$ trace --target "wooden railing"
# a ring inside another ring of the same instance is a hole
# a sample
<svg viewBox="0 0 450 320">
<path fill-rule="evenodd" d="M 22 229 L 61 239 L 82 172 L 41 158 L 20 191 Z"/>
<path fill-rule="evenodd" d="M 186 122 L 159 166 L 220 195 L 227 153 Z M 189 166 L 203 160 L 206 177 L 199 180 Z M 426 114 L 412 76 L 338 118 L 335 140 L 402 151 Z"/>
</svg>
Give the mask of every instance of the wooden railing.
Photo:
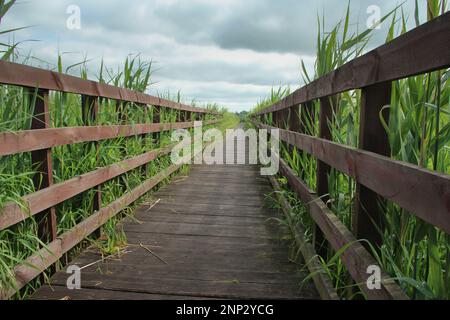
<svg viewBox="0 0 450 320">
<path fill-rule="evenodd" d="M 0 299 L 9 298 L 28 283 L 59 260 L 62 256 L 94 232 L 112 217 L 124 209 L 181 167 L 181 165 L 172 165 L 106 206 L 102 208 L 101 193 L 101 185 L 110 180 L 147 164 L 159 157 L 169 154 L 173 146 L 160 148 L 84 174 L 62 182 L 53 184 L 52 147 L 85 142 L 97 143 L 102 140 L 143 135 L 185 128 L 193 128 L 195 120 L 203 120 L 207 126 L 218 122 L 218 112 L 186 105 L 134 91 L 46 70 L 8 62 L 0 61 L 0 83 L 22 87 L 38 97 L 35 102 L 31 130 L 0 133 L 0 157 L 25 152 L 31 152 L 32 166 L 36 168 L 35 183 L 36 192 L 26 195 L 22 199 L 25 205 L 11 202 L 0 209 L 0 230 L 13 226 L 35 215 L 39 217 L 38 236 L 47 245 L 14 268 L 15 288 L 0 288 Z M 87 125 L 95 122 L 101 105 L 99 99 L 107 99 L 127 105 L 131 104 L 153 111 L 153 123 L 147 123 L 128 125 Z M 80 94 L 84 126 L 51 128 L 49 105 L 49 96 L 51 91 Z M 90 189 L 96 190 L 91 216 L 62 234 L 57 234 L 57 218 L 54 207 Z M 178 122 L 170 123 L 160 123 L 160 118 L 163 108 L 176 112 Z"/>
<path fill-rule="evenodd" d="M 450 176 L 391 159 L 388 137 L 380 121 L 379 114 L 383 107 L 390 104 L 392 81 L 450 67 L 450 12 L 441 16 L 354 60 L 326 75 L 299 89 L 279 102 L 257 113 L 254 120 L 260 128 L 271 129 L 280 128 L 280 140 L 309 154 L 317 159 L 317 192 L 313 192 L 302 179 L 297 176 L 284 160 L 280 158 L 280 173 L 287 178 L 290 188 L 296 192 L 306 205 L 316 225 L 315 242 L 318 253 L 323 253 L 323 243 L 325 238 L 336 252 L 345 246 L 350 246 L 342 253 L 341 258 L 352 277 L 369 299 L 405 299 L 406 295 L 388 275 L 382 274 L 382 290 L 370 290 L 366 285 L 368 266 L 378 264 L 365 247 L 356 239 L 366 239 L 377 245 L 382 241 L 376 224 L 382 227 L 383 213 L 378 204 L 378 195 L 395 203 L 412 214 L 450 234 Z M 362 89 L 360 116 L 359 149 L 329 141 L 332 137 L 329 126 L 337 100 L 336 94 L 353 89 Z M 326 205 L 328 192 L 328 176 L 332 167 L 352 178 L 357 182 L 352 233 Z M 312 113 L 314 105 L 320 105 L 319 116 L 319 137 L 308 135 L 305 119 Z M 317 99 L 320 103 L 311 103 Z"/>
</svg>

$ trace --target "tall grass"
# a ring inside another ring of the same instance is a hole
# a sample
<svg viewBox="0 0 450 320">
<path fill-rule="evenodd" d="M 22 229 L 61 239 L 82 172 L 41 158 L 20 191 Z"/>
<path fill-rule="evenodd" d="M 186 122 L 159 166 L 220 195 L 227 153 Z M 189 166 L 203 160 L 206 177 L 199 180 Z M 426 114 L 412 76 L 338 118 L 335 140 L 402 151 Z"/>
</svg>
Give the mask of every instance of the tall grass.
<svg viewBox="0 0 450 320">
<path fill-rule="evenodd" d="M 161 132 L 158 141 L 152 140 L 152 135 L 129 137 L 120 137 L 99 142 L 98 150 L 93 143 L 80 143 L 52 148 L 54 182 L 58 183 L 111 164 L 166 146 L 171 143 L 171 132 Z M 14 276 L 12 269 L 44 245 L 36 236 L 37 224 L 33 216 L 7 230 L 0 231 L 0 288 L 7 288 L 13 285 Z M 22 202 L 21 197 L 35 191 L 32 179 L 35 173 L 29 152 L 0 158 L 0 211 L 6 202 L 21 203 L 26 211 L 26 207 Z M 21 88 L 10 86 L 0 86 L 0 131 L 14 131 L 30 129 L 34 103 L 38 98 L 34 92 L 30 93 Z M 151 80 L 151 63 L 145 63 L 137 56 L 131 56 L 125 61 L 123 70 L 114 72 L 108 69 L 102 64 L 98 77 L 99 81 L 125 87 L 142 92 L 147 90 Z M 145 166 L 145 171 L 138 168 L 102 184 L 102 205 L 105 206 L 170 165 L 170 155 L 159 158 Z M 131 103 L 120 105 L 110 99 L 100 99 L 98 119 L 88 125 L 100 125 L 150 123 L 153 119 L 152 109 Z M 83 126 L 81 99 L 79 95 L 56 92 L 51 92 L 49 100 L 50 116 L 52 127 Z M 95 191 L 90 190 L 56 206 L 57 220 L 57 233 L 61 234 L 70 229 L 92 214 Z M 92 237 L 88 239 L 89 243 L 94 244 L 106 253 L 113 253 L 126 244 L 126 237 L 117 223 L 125 215 L 131 214 L 132 210 L 126 209 L 117 218 L 113 218 L 101 228 L 102 237 L 98 239 Z M 177 116 L 175 111 L 161 108 L 160 122 L 177 122 Z M 16 298 L 24 297 L 42 282 L 40 278 L 25 288 Z M 80 77 L 87 78 L 88 73 L 85 62 L 77 66 Z M 64 68 L 62 56 L 59 56 L 57 65 L 60 72 L 67 72 L 70 68 Z M 182 96 L 178 93 L 175 97 L 168 93 L 163 96 L 181 102 Z M 206 108 L 218 111 L 222 110 L 218 105 L 210 104 Z M 151 192 L 145 197 L 141 201 L 151 196 Z"/>
<path fill-rule="evenodd" d="M 56 147 L 52 149 L 54 183 L 61 182 L 102 167 L 166 146 L 171 143 L 171 132 L 161 132 L 157 142 L 153 139 L 151 134 L 126 138 L 120 137 L 99 142 L 99 149 L 91 142 Z M 37 236 L 37 224 L 35 217 L 31 217 L 10 228 L 0 231 L 0 289 L 12 288 L 14 282 L 13 267 L 22 262 L 45 245 Z M 36 191 L 32 179 L 35 174 L 31 161 L 30 153 L 21 153 L 15 155 L 0 157 L 0 210 L 8 202 L 18 203 L 27 211 L 26 205 L 22 203 L 21 197 Z M 30 129 L 34 105 L 38 97 L 36 92 L 13 86 L 0 86 L 0 131 L 17 131 Z M 126 57 L 122 68 L 115 70 L 109 68 L 101 61 L 97 81 L 142 92 L 146 92 L 151 83 L 153 71 L 151 62 L 143 61 L 139 55 Z M 98 117 L 94 122 L 90 121 L 86 125 L 103 125 L 148 123 L 153 122 L 153 109 L 132 103 L 120 103 L 107 99 L 100 99 Z M 103 206 L 107 205 L 170 165 L 170 156 L 163 156 L 145 166 L 145 170 L 138 168 L 104 183 L 101 188 Z M 80 95 L 57 92 L 51 92 L 49 99 L 51 127 L 84 126 L 83 120 Z M 58 235 L 64 233 L 93 213 L 94 190 L 90 190 L 60 204 L 56 207 Z M 101 227 L 101 239 L 90 237 L 87 243 L 94 244 L 106 253 L 113 253 L 126 244 L 126 236 L 117 222 L 122 218 L 132 212 L 131 208 L 137 205 L 138 201 Z M 87 60 L 68 66 L 64 65 L 63 56 L 59 54 L 56 65 L 56 71 L 88 78 Z M 1 44 L 3 59 L 26 63 L 32 62 L 32 56 L 18 61 L 17 46 Z M 175 110 L 161 108 L 160 122 L 174 122 L 178 120 Z M 31 283 L 17 294 L 16 299 L 25 297 L 43 282 L 40 278 Z M 0 1 L 0 17 L 1 19 L 15 2 Z M 161 97 L 183 102 L 179 91 L 175 96 L 165 92 Z M 225 111 L 217 105 L 209 104 L 204 107 L 211 110 Z M 77 252 L 77 248 L 66 257 L 66 261 Z M 151 196 L 151 192 L 139 201 L 144 201 Z M 2 35 L 17 30 L 0 31 Z M 186 172 L 186 166 L 181 171 Z M 207 120 L 212 118 L 208 115 Z"/>
<path fill-rule="evenodd" d="M 396 159 L 441 172 L 450 173 L 450 90 L 449 69 L 393 82 L 392 103 L 379 115 L 389 138 L 392 157 Z M 393 203 L 389 202 L 382 207 L 386 221 L 386 227 L 382 232 L 382 244 L 378 252 L 373 252 L 385 270 L 396 279 L 407 294 L 414 299 L 450 299 L 450 238 L 447 234 L 413 216 Z M 331 31 L 324 31 L 325 19 L 318 19 L 318 33 L 316 45 L 316 60 L 313 74 L 309 74 L 302 61 L 302 78 L 306 84 L 365 52 L 372 30 L 370 29 L 360 34 L 349 34 L 351 14 L 348 7 L 345 16 Z M 329 124 L 333 141 L 352 146 L 358 146 L 360 90 L 352 90 L 341 94 L 333 99 L 334 107 L 333 119 Z M 355 180 L 333 169 L 328 177 L 330 205 L 333 212 L 350 228 L 354 204 Z M 311 188 L 315 188 L 316 161 L 304 153 L 282 148 L 282 155 Z M 354 298 L 361 293 L 349 288 L 353 284 L 341 261 L 334 259 L 334 252 L 329 252 L 326 266 L 333 278 L 336 287 L 343 298 Z M 407 17 L 400 5 L 381 20 L 391 20 L 386 42 L 407 31 Z M 448 10 L 447 1 L 429 0 L 426 8 L 421 7 L 417 1 L 414 16 L 415 25 L 420 25 L 420 10 L 427 9 L 427 18 L 431 19 Z M 295 200 L 292 205 L 305 225 L 308 234 L 312 234 L 312 222 L 305 216 L 306 210 L 302 204 Z M 308 133 L 314 135 L 318 133 L 318 115 L 319 105 L 315 102 L 315 114 L 309 117 Z M 255 108 L 255 112 L 278 101 L 282 97 L 271 94 L 270 98 L 260 101 Z M 383 115 L 389 113 L 390 121 L 385 121 Z M 292 199 L 292 194 L 286 190 L 288 198 Z"/>
</svg>

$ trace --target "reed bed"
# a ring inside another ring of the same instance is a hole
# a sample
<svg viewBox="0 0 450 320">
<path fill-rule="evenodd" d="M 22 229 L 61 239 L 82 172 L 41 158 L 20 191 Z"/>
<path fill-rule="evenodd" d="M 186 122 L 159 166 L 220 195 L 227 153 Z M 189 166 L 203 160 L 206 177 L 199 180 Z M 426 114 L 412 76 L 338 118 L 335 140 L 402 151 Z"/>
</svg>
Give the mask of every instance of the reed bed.
<svg viewBox="0 0 450 320">
<path fill-rule="evenodd" d="M 392 158 L 414 164 L 429 169 L 450 174 L 450 70 L 439 71 L 394 82 L 391 103 L 379 116 L 389 137 Z M 450 299 L 450 236 L 410 214 L 393 203 L 388 202 L 383 208 L 387 228 L 380 230 L 383 240 L 380 248 L 372 252 L 381 265 L 401 286 L 411 299 Z M 331 31 L 322 29 L 325 24 L 324 18 L 318 20 L 318 33 L 316 47 L 316 60 L 313 74 L 309 74 L 302 62 L 302 78 L 306 84 L 326 74 L 350 60 L 364 53 L 372 31 L 371 29 L 359 34 L 349 34 L 351 14 L 348 8 L 344 17 Z M 354 90 L 340 94 L 337 98 L 333 120 L 329 124 L 333 141 L 352 146 L 358 147 L 360 90 Z M 330 205 L 333 212 L 351 229 L 351 221 L 355 192 L 355 183 L 353 179 L 333 169 L 328 178 Z M 352 281 L 338 255 L 329 250 L 327 257 L 323 261 L 324 268 L 333 280 L 337 290 L 343 299 L 352 299 L 363 296 Z M 313 190 L 316 186 L 316 161 L 307 154 L 282 148 L 281 155 Z M 407 31 L 406 25 L 407 17 L 401 6 L 396 8 L 381 20 L 391 21 L 386 43 Z M 306 227 L 308 238 L 312 240 L 313 225 L 304 206 L 292 192 L 286 188 L 286 197 L 290 199 L 300 222 Z M 447 1 L 429 0 L 427 8 L 422 8 L 417 1 L 414 16 L 415 25 L 420 25 L 419 13 L 421 9 L 427 9 L 428 20 L 448 11 Z M 271 91 L 270 95 L 259 102 L 252 112 L 256 112 L 275 103 L 289 94 L 289 87 Z M 307 134 L 318 135 L 318 115 L 319 105 L 315 105 L 314 113 L 307 122 Z M 285 178 L 280 178 L 280 182 L 286 186 Z M 385 122 L 387 113 L 391 119 Z"/>
<path fill-rule="evenodd" d="M 153 139 L 151 134 L 126 138 L 120 137 L 99 142 L 98 148 L 92 143 L 80 143 L 52 148 L 54 183 L 61 182 L 91 171 L 171 144 L 171 132 L 161 132 L 158 140 Z M 22 262 L 45 245 L 37 236 L 37 223 L 33 216 L 10 228 L 0 231 L 0 290 L 12 287 L 14 278 L 13 267 Z M 20 203 L 26 211 L 26 205 L 22 203 L 22 196 L 36 191 L 33 182 L 36 169 L 32 167 L 30 152 L 0 157 L 0 210 L 8 202 Z M 1 85 L 0 90 L 0 131 L 15 131 L 31 129 L 34 102 L 38 99 L 37 92 L 31 92 L 19 87 Z M 139 55 L 131 55 L 125 60 L 122 69 L 113 70 L 101 63 L 97 77 L 97 81 L 142 92 L 146 92 L 152 82 L 152 63 L 143 61 Z M 145 166 L 145 171 L 138 168 L 102 184 L 102 206 L 106 206 L 125 193 L 133 189 L 171 164 L 170 155 L 159 158 Z M 115 101 L 102 98 L 99 102 L 99 113 L 96 120 L 87 125 L 103 125 L 149 123 L 153 122 L 153 109 L 129 103 L 117 106 Z M 132 213 L 132 208 L 144 201 L 148 201 L 155 189 L 130 207 L 101 227 L 101 238 L 90 237 L 81 245 L 70 252 L 59 264 L 66 264 L 79 250 L 88 245 L 95 245 L 108 255 L 120 250 L 126 243 L 126 237 L 118 222 Z M 80 95 L 55 92 L 50 92 L 49 102 L 51 125 L 55 127 L 65 127 L 86 125 L 83 120 Z M 95 191 L 90 190 L 60 204 L 56 207 L 58 235 L 64 233 L 92 214 Z M 76 75 L 85 79 L 89 78 L 86 60 L 65 68 L 62 55 L 58 56 L 56 71 Z M 16 50 L 16 45 L 0 44 L 2 59 L 27 64 L 32 62 L 31 57 L 21 57 Z M 45 281 L 49 272 L 45 272 L 44 277 L 35 280 L 18 293 L 14 298 L 19 299 L 26 297 Z M 220 126 L 236 125 L 236 118 L 214 103 L 203 106 L 208 109 L 225 112 L 225 120 Z M 161 108 L 160 122 L 177 122 L 177 117 L 175 111 Z M 0 18 L 4 16 L 15 2 L 0 1 Z M 180 102 L 182 98 L 180 91 L 174 95 L 167 92 L 158 96 Z M 183 166 L 181 172 L 187 173 L 188 167 Z M 159 187 L 171 180 L 170 176 Z M 4 34 L 15 30 L 0 31 Z M 207 115 L 207 120 L 211 120 L 211 115 Z"/>
</svg>

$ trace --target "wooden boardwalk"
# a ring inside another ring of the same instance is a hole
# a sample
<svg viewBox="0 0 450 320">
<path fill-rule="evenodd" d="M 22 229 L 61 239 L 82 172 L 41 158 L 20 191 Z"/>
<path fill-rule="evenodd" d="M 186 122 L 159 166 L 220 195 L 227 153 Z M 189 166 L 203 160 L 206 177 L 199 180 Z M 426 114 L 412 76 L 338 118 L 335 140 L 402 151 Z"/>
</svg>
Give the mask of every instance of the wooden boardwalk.
<svg viewBox="0 0 450 320">
<path fill-rule="evenodd" d="M 82 269 L 81 278 L 82 290 L 70 290 L 65 287 L 69 275 L 62 271 L 56 274 L 51 280 L 51 286 L 45 285 L 31 298 L 36 299 L 195 299 L 217 298 L 226 299 L 319 299 L 318 295 L 312 283 L 300 286 L 306 274 L 299 271 L 303 267 L 289 261 L 288 247 L 281 239 L 282 234 L 273 218 L 279 213 L 264 206 L 266 195 L 272 191 L 268 180 L 260 175 L 258 166 L 244 165 L 191 166 L 190 175 L 164 187 L 153 196 L 161 201 L 149 210 L 149 205 L 142 205 L 135 211 L 135 219 L 128 219 L 123 222 L 129 245 L 121 257 L 103 261 Z M 82 267 L 101 259 L 101 255 L 90 248 L 71 262 Z"/>
</svg>

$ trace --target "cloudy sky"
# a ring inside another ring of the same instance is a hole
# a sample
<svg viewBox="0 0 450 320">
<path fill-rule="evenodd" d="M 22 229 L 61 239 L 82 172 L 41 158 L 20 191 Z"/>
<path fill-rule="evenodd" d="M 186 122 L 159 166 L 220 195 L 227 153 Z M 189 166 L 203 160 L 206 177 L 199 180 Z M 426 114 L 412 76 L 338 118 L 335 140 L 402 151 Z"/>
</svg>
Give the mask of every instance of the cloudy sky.
<svg viewBox="0 0 450 320">
<path fill-rule="evenodd" d="M 303 58 L 308 69 L 313 68 L 314 60 L 317 14 L 324 15 L 328 26 L 333 25 L 345 15 L 347 1 L 341 0 L 134 0 L 69 0 L 46 1 L 30 0 L 18 0 L 16 5 L 0 23 L 0 31 L 11 27 L 32 26 L 14 33 L 14 41 L 35 40 L 23 42 L 20 47 L 21 56 L 30 54 L 36 58 L 32 64 L 55 69 L 58 51 L 62 53 L 65 67 L 80 61 L 86 56 L 90 60 L 88 67 L 93 81 L 102 57 L 108 67 L 118 68 L 129 54 L 141 54 L 142 59 L 155 62 L 155 71 L 149 93 L 181 91 L 186 103 L 195 98 L 200 103 L 216 102 L 234 111 L 248 110 L 274 86 L 289 85 L 294 89 L 301 85 L 300 63 Z M 351 4 L 352 14 L 351 22 L 353 30 L 365 30 L 369 15 L 366 10 L 372 5 L 378 6 L 382 16 L 398 5 L 394 0 L 353 0 Z M 81 16 L 81 29 L 67 29 L 68 10 L 69 5 L 79 6 Z M 387 23 L 374 32 L 371 46 L 383 44 L 387 31 Z M 413 24 L 414 0 L 405 0 L 404 9 Z"/>
</svg>

